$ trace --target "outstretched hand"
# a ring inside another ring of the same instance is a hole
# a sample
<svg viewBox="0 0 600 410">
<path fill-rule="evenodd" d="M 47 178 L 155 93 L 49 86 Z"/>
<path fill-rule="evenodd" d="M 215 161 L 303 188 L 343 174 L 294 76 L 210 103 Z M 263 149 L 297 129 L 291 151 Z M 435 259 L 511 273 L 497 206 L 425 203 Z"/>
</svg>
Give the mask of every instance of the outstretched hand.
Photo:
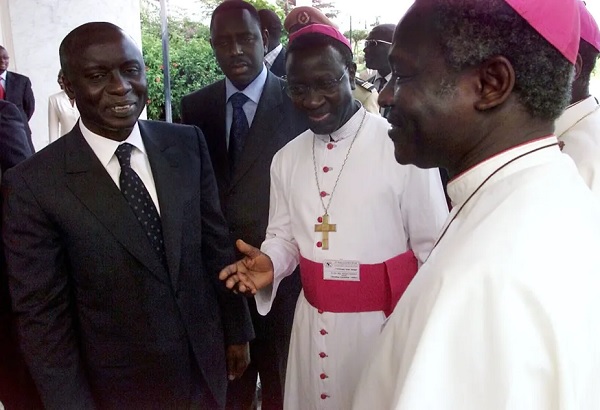
<svg viewBox="0 0 600 410">
<path fill-rule="evenodd" d="M 240 293 L 250 296 L 255 295 L 257 291 L 273 283 L 274 277 L 274 268 L 270 257 L 262 252 L 258 249 L 246 243 L 242 239 L 237 239 L 236 244 L 239 251 L 245 255 L 245 257 L 233 264 L 226 266 L 219 274 L 219 279 L 225 282 L 227 288 Z"/>
</svg>

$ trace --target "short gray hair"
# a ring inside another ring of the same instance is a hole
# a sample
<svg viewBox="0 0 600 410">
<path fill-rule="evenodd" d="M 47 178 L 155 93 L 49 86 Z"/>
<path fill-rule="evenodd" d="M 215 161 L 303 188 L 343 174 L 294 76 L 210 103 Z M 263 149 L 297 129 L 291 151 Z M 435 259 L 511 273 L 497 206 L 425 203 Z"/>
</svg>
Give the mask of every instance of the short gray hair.
<svg viewBox="0 0 600 410">
<path fill-rule="evenodd" d="M 515 70 L 516 78 L 514 90 L 520 102 L 533 117 L 545 120 L 555 120 L 570 102 L 574 67 L 564 56 L 538 33 L 503 0 L 436 0 L 435 20 L 444 57 L 449 66 L 457 70 L 475 66 L 494 56 L 502 56 L 508 59 Z"/>
</svg>

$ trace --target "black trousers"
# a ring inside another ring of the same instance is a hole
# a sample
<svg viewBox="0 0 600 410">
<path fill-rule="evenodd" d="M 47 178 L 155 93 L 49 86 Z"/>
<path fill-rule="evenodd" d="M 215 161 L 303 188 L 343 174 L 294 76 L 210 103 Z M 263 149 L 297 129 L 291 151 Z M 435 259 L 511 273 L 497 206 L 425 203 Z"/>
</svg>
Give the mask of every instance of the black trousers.
<svg viewBox="0 0 600 410">
<path fill-rule="evenodd" d="M 279 288 L 271 310 L 266 316 L 261 316 L 257 311 L 254 299 L 249 299 L 248 303 L 256 335 L 256 339 L 250 342 L 250 353 L 251 363 L 241 378 L 229 383 L 227 394 L 227 410 L 246 410 L 255 408 L 257 400 L 256 395 L 257 376 L 260 376 L 261 386 L 261 410 L 278 410 L 283 409 L 283 392 L 285 384 L 285 373 L 295 307 L 301 288 L 300 272 L 297 268 L 294 273 L 282 281 Z"/>
</svg>

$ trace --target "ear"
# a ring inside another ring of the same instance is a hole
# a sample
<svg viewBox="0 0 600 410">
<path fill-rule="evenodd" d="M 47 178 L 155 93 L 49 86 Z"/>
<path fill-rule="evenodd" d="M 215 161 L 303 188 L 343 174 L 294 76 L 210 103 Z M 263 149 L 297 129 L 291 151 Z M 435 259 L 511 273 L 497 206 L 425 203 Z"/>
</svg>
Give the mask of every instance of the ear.
<svg viewBox="0 0 600 410">
<path fill-rule="evenodd" d="M 577 80 L 580 76 L 582 71 L 583 65 L 582 56 L 578 52 L 575 64 L 575 69 L 574 80 Z"/>
<path fill-rule="evenodd" d="M 507 100 L 513 91 L 516 79 L 514 69 L 509 60 L 502 56 L 496 56 L 490 58 L 482 63 L 477 70 L 477 82 L 479 98 L 474 102 L 474 108 L 480 111 L 488 110 L 501 105 Z"/>
<path fill-rule="evenodd" d="M 63 77 L 62 75 L 64 90 L 65 92 L 70 99 L 75 99 L 75 93 L 71 82 L 67 76 L 63 73 Z"/>
<path fill-rule="evenodd" d="M 268 46 L 269 34 L 267 30 L 265 29 L 261 29 L 261 33 L 263 41 L 264 54 L 266 55 L 268 52 Z"/>
<path fill-rule="evenodd" d="M 355 80 L 357 67 L 355 63 L 353 61 L 348 68 L 348 75 L 350 83 L 351 88 L 353 91 L 356 87 L 356 82 Z"/>
</svg>

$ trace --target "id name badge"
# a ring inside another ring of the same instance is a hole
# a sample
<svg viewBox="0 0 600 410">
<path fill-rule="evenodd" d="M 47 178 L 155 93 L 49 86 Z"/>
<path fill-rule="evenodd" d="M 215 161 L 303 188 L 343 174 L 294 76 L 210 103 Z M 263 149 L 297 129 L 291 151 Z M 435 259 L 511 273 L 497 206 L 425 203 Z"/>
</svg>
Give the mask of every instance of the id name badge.
<svg viewBox="0 0 600 410">
<path fill-rule="evenodd" d="M 360 281 L 360 265 L 359 261 L 343 260 L 325 260 L 323 263 L 323 270 L 324 280 L 353 281 Z"/>
</svg>

